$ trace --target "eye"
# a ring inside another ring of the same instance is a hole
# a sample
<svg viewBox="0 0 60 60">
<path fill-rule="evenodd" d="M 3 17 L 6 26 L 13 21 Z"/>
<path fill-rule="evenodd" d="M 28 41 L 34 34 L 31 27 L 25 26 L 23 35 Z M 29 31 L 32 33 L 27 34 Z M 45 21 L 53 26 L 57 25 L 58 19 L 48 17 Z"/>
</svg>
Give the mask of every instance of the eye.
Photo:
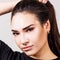
<svg viewBox="0 0 60 60">
<path fill-rule="evenodd" d="M 32 28 L 28 28 L 26 31 L 26 32 L 30 32 L 34 30 L 33 26 Z"/>
<path fill-rule="evenodd" d="M 19 35 L 19 33 L 17 33 L 13 32 L 14 37 L 15 36 Z"/>
</svg>

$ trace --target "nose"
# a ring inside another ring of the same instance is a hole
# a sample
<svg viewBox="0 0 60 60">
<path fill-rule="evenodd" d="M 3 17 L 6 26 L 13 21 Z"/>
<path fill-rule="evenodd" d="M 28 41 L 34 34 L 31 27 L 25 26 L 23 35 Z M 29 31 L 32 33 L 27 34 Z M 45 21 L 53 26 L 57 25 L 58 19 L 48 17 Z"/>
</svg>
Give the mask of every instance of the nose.
<svg viewBox="0 0 60 60">
<path fill-rule="evenodd" d="M 26 45 L 30 42 L 29 41 L 27 37 L 25 36 L 27 35 L 21 34 L 20 36 L 20 40 L 21 44 Z"/>
</svg>

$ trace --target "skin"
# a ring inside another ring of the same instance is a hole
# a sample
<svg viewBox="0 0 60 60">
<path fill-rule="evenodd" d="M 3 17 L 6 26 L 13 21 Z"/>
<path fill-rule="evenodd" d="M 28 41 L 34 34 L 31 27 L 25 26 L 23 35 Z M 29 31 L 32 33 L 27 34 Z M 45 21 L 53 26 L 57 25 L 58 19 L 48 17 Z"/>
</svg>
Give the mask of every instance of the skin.
<svg viewBox="0 0 60 60">
<path fill-rule="evenodd" d="M 50 24 L 49 19 L 44 25 L 43 23 L 43 27 L 41 24 L 38 20 L 38 19 L 35 14 L 27 13 L 28 12 L 24 12 L 22 13 L 17 13 L 13 16 L 11 24 L 13 35 L 14 35 L 15 41 L 17 45 L 23 52 L 29 56 L 38 60 L 39 59 L 47 59 L 45 60 L 56 58 L 56 57 L 52 52 L 49 47 L 48 42 L 48 41 L 47 37 L 50 30 Z"/>
<path fill-rule="evenodd" d="M 15 5 L 20 1 L 22 0 L 12 0 L 14 1 L 6 2 L 0 2 L 0 15 L 1 15 L 11 12 Z"/>
</svg>

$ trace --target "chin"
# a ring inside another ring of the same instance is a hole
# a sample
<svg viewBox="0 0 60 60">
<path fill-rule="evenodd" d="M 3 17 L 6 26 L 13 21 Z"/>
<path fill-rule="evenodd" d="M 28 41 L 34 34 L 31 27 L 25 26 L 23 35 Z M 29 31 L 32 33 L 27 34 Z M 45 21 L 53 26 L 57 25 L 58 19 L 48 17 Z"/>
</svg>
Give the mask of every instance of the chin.
<svg viewBox="0 0 60 60">
<path fill-rule="evenodd" d="M 37 53 L 33 51 L 28 51 L 23 53 L 27 54 L 25 55 L 32 56 L 33 56 Z"/>
</svg>

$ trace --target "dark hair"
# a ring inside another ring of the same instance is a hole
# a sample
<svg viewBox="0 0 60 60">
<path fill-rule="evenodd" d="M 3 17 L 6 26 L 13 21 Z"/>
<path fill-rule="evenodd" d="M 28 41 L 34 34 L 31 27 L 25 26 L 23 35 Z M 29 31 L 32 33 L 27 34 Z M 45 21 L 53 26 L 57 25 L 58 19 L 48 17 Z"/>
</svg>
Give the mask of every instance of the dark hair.
<svg viewBox="0 0 60 60">
<path fill-rule="evenodd" d="M 58 29 L 57 22 L 55 14 L 55 10 L 52 4 L 48 1 L 46 5 L 49 11 L 49 18 L 51 25 L 51 30 L 49 35 L 49 39 L 51 40 L 48 40 L 50 47 L 51 50 L 58 56 L 60 56 L 60 35 Z"/>
<path fill-rule="evenodd" d="M 52 4 L 48 1 L 47 4 L 44 4 L 36 0 L 23 0 L 17 4 L 14 8 L 12 12 L 11 20 L 16 13 L 26 12 L 34 14 L 37 16 L 41 24 L 43 24 L 49 19 L 51 27 L 50 33 L 48 35 L 48 40 L 49 46 L 53 53 L 54 53 L 58 56 L 60 56 L 60 38 L 58 30 L 57 25 L 55 14 L 54 9 Z"/>
</svg>

